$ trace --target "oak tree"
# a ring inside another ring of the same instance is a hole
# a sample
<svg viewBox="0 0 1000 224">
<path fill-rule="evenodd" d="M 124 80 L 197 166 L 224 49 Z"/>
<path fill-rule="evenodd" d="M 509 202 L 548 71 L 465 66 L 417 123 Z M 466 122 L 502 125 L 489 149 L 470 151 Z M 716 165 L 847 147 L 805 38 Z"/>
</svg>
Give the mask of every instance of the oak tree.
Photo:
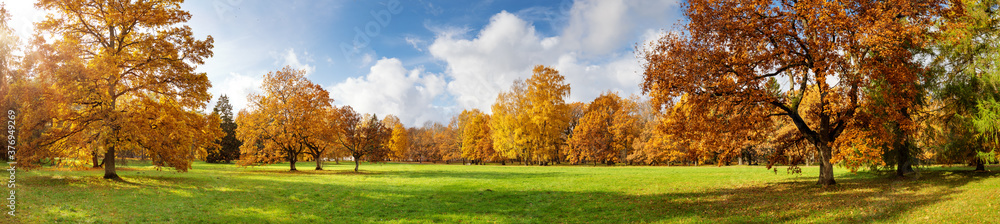
<svg viewBox="0 0 1000 224">
<path fill-rule="evenodd" d="M 391 136 L 391 131 L 382 124 L 375 115 L 362 115 L 357 113 L 349 106 L 344 106 L 339 108 L 338 117 L 337 121 L 340 125 L 341 129 L 341 135 L 337 140 L 340 145 L 351 154 L 355 163 L 355 167 L 354 171 L 358 173 L 359 161 L 363 159 L 373 163 L 384 161 L 389 156 L 389 151 L 386 145 Z"/>
<path fill-rule="evenodd" d="M 55 80 L 65 98 L 62 104 L 55 108 L 55 128 L 47 134 L 53 139 L 50 143 L 81 150 L 94 150 L 93 154 L 103 154 L 105 178 L 119 178 L 115 171 L 116 150 L 139 150 L 165 165 L 184 171 L 190 167 L 193 151 L 212 145 L 216 135 L 222 134 L 217 127 L 205 127 L 210 121 L 196 111 L 202 109 L 211 97 L 207 91 L 211 85 L 205 73 L 195 72 L 196 66 L 202 64 L 205 58 L 212 56 L 213 40 L 211 36 L 204 40 L 196 40 L 190 27 L 184 25 L 192 16 L 181 8 L 179 0 L 153 1 L 75 1 L 41 0 L 35 6 L 52 13 L 36 26 L 42 34 L 33 42 L 41 48 L 50 50 L 35 71 Z M 42 40 L 46 35 L 52 40 Z M 80 141 L 66 141 L 73 138 Z"/>
<path fill-rule="evenodd" d="M 240 148 L 241 155 L 239 164 L 244 166 L 262 164 L 269 164 L 285 161 L 289 162 L 291 171 L 297 171 L 296 164 L 307 150 L 314 150 L 318 147 L 324 147 L 325 142 L 329 140 L 327 129 L 332 119 L 330 114 L 332 99 L 329 98 L 329 93 L 320 86 L 309 81 L 305 76 L 305 70 L 297 70 L 287 66 L 280 70 L 267 73 L 264 77 L 261 87 L 261 93 L 252 93 L 248 95 L 248 107 L 240 111 L 236 120 L 237 126 L 237 138 L 244 143 Z"/>
<path fill-rule="evenodd" d="M 866 161 L 871 158 L 849 152 L 868 151 L 871 139 L 889 139 L 885 134 L 854 119 L 859 110 L 875 111 L 875 101 L 864 90 L 880 86 L 888 92 L 882 96 L 892 96 L 878 103 L 887 113 L 877 117 L 883 121 L 897 122 L 909 132 L 913 126 L 904 114 L 917 96 L 916 85 L 922 74 L 909 49 L 926 43 L 925 35 L 933 24 L 934 17 L 940 14 L 943 1 L 760 1 L 697 0 L 686 3 L 684 14 L 689 20 L 682 33 L 669 33 L 642 50 L 645 63 L 643 90 L 653 98 L 655 105 L 670 108 L 681 95 L 686 94 L 697 115 L 679 122 L 689 122 L 702 133 L 718 133 L 718 135 L 700 135 L 701 139 L 709 140 L 707 146 L 728 149 L 721 159 L 732 159 L 744 142 L 727 143 L 719 140 L 752 139 L 752 132 L 772 126 L 768 116 L 781 116 L 789 120 L 817 150 L 820 163 L 819 184 L 834 185 L 833 163 L 842 160 Z M 801 98 L 810 85 L 816 85 L 820 98 L 814 112 L 819 119 L 815 125 L 808 125 L 800 106 Z M 770 79 L 788 78 L 787 86 L 769 88 Z M 868 138 L 878 134 L 887 138 Z"/>
</svg>

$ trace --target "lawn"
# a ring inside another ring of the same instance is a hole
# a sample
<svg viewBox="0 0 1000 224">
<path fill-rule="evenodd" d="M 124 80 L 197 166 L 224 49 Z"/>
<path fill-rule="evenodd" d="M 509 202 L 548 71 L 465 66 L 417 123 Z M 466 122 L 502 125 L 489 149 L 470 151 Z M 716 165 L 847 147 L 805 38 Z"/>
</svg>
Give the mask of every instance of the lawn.
<svg viewBox="0 0 1000 224">
<path fill-rule="evenodd" d="M 287 172 L 287 164 L 245 168 L 230 164 L 195 163 L 189 172 L 182 173 L 134 164 L 119 171 L 125 182 L 103 180 L 101 170 L 70 171 L 45 169 L 17 173 L 17 221 L 6 215 L 2 221 L 32 223 L 151 223 L 371 223 L 376 222 L 403 223 L 424 222 L 469 223 L 655 223 L 834 222 L 910 222 L 933 223 L 1000 221 L 1000 167 L 991 167 L 988 173 L 967 172 L 971 167 L 923 167 L 919 176 L 896 178 L 865 172 L 854 174 L 837 167 L 838 185 L 830 187 L 815 186 L 818 167 L 803 167 L 803 174 L 788 174 L 780 167 L 777 173 L 759 166 L 701 167 L 506 166 L 494 165 L 481 166 L 413 164 L 362 164 L 359 175 L 352 172 L 353 164 L 326 164 L 326 171 Z M 301 163 L 300 168 L 310 168 L 315 163 Z"/>
</svg>

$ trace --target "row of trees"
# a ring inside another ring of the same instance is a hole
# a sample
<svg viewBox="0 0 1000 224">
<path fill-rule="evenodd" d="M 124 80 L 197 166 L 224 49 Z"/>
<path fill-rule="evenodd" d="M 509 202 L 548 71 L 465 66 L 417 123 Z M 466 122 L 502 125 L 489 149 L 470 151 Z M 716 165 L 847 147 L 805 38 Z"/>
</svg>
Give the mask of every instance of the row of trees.
<svg viewBox="0 0 1000 224">
<path fill-rule="evenodd" d="M 997 34 L 999 3 L 990 0 L 836 1 L 763 1 L 691 0 L 685 6 L 686 22 L 681 32 L 670 33 L 638 50 L 643 60 L 643 89 L 649 99 L 606 93 L 589 103 L 568 103 L 570 87 L 555 69 L 537 65 L 531 77 L 500 93 L 490 113 L 466 109 L 448 124 L 428 123 L 419 128 L 405 128 L 395 116 L 360 115 L 348 106 L 335 106 L 327 91 L 306 79 L 303 71 L 286 68 L 266 74 L 261 93 L 249 95 L 249 106 L 235 116 L 223 98 L 210 115 L 200 112 L 210 99 L 208 77 L 194 69 L 212 55 L 213 39 L 197 40 L 185 23 L 191 15 L 180 9 L 180 1 L 42 1 L 36 5 L 54 14 L 36 25 L 38 33 L 23 50 L 7 23 L 6 10 L 2 10 L 0 58 L 2 107 L 18 111 L 18 164 L 29 167 L 56 160 L 105 168 L 105 178 L 117 178 L 114 161 L 123 154 L 150 159 L 156 164 L 186 170 L 193 159 L 256 165 L 287 161 L 293 171 L 297 161 L 315 160 L 319 170 L 323 160 L 353 157 L 356 172 L 360 161 L 513 162 L 540 165 L 555 163 L 698 163 L 764 162 L 770 165 L 815 161 L 821 166 L 818 184 L 834 184 L 833 164 L 840 164 L 854 170 L 863 167 L 893 167 L 903 176 L 916 160 L 933 159 L 944 162 L 967 161 L 979 166 L 999 157 L 997 136 L 1000 118 Z"/>
</svg>

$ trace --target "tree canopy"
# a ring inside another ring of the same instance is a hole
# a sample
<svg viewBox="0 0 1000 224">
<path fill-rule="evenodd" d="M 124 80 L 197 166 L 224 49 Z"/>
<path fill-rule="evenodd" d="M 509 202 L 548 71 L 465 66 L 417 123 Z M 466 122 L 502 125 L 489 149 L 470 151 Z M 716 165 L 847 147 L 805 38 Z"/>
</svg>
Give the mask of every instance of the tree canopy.
<svg viewBox="0 0 1000 224">
<path fill-rule="evenodd" d="M 720 134 L 692 136 L 712 140 L 702 147 L 735 150 L 741 147 L 739 141 L 721 140 L 752 137 L 754 132 L 772 126 L 770 116 L 783 116 L 818 150 L 821 166 L 818 184 L 828 185 L 835 184 L 831 165 L 838 161 L 861 161 L 873 159 L 872 140 L 892 139 L 881 129 L 866 125 L 897 121 L 905 131 L 912 131 L 914 126 L 906 114 L 917 96 L 917 83 L 922 77 L 921 67 L 914 61 L 912 49 L 927 43 L 926 35 L 934 24 L 933 19 L 942 13 L 942 1 L 750 1 L 695 0 L 687 2 L 683 13 L 689 20 L 681 33 L 669 33 L 643 49 L 644 69 L 643 91 L 651 96 L 656 107 L 671 108 L 682 95 L 686 95 L 694 115 L 676 122 L 687 122 L 690 131 Z M 806 91 L 814 84 L 819 97 L 812 110 L 804 111 L 801 103 Z M 856 118 L 861 113 L 877 110 L 886 113 L 879 116 L 869 116 L 862 122 Z M 806 114 L 816 114 L 817 122 L 811 126 L 806 119 Z M 776 85 L 779 78 L 788 80 L 785 86 Z M 882 94 L 872 94 L 872 91 L 886 91 Z"/>
</svg>

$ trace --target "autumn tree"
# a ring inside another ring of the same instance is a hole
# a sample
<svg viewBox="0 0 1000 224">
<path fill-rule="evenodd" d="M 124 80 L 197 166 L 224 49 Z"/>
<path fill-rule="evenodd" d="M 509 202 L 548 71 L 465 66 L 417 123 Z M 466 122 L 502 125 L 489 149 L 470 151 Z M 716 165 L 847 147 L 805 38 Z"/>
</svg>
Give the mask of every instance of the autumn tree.
<svg viewBox="0 0 1000 224">
<path fill-rule="evenodd" d="M 399 118 L 393 115 L 386 115 L 382 121 L 384 126 L 391 129 L 391 137 L 387 143 L 387 147 L 390 153 L 389 158 L 394 161 L 403 161 L 407 159 L 409 155 L 410 137 L 408 131 L 399 120 Z"/>
<path fill-rule="evenodd" d="M 722 138 L 709 135 L 700 136 L 712 140 L 705 146 L 735 150 L 741 146 L 717 140 L 747 138 L 750 132 L 765 129 L 772 124 L 766 120 L 771 116 L 781 116 L 791 121 L 808 141 L 816 147 L 820 163 L 819 184 L 834 185 L 833 163 L 839 161 L 881 161 L 881 150 L 870 148 L 873 139 L 890 139 L 885 133 L 855 119 L 857 112 L 879 109 L 888 111 L 878 117 L 878 122 L 897 122 L 907 131 L 912 131 L 913 124 L 904 116 L 916 96 L 915 86 L 923 74 L 910 49 L 926 44 L 926 35 L 936 16 L 941 14 L 943 1 L 742 1 L 698 0 L 687 2 L 684 14 L 689 20 L 682 33 L 669 33 L 643 50 L 645 62 L 643 90 L 651 96 L 657 106 L 671 107 L 679 96 L 687 94 L 699 115 L 679 122 L 693 123 L 688 128 L 723 134 Z M 802 93 L 815 84 L 820 97 L 815 112 L 802 111 L 800 105 Z M 877 95 L 888 97 L 878 103 L 881 108 L 875 108 L 870 94 L 863 90 L 879 87 L 886 91 Z M 768 83 L 777 78 L 788 78 L 788 86 L 768 89 Z M 803 113 L 816 113 L 819 120 L 816 125 L 806 124 Z M 723 160 L 732 158 L 736 153 L 723 153 Z M 868 151 L 878 151 L 878 157 L 868 157 Z M 781 94 L 786 91 L 799 94 Z"/>
<path fill-rule="evenodd" d="M 11 84 L 13 81 L 16 65 L 19 59 L 14 53 L 18 48 L 18 39 L 13 30 L 8 24 L 8 21 L 10 17 L 5 5 L 0 4 L 0 108 L 6 109 L 14 107 L 9 103 L 13 103 L 10 95 Z"/>
<path fill-rule="evenodd" d="M 316 164 L 315 170 L 322 170 L 323 159 L 329 156 L 339 158 L 345 155 L 340 144 L 337 142 L 341 135 L 342 128 L 339 122 L 339 116 L 340 110 L 331 106 L 324 106 L 321 110 L 320 118 L 313 119 L 316 123 L 310 124 L 308 130 L 310 133 L 303 142 L 306 149 L 303 153 L 311 157 Z"/>
<path fill-rule="evenodd" d="M 441 160 L 442 160 L 447 164 L 453 161 L 462 160 L 462 153 L 460 144 L 461 144 L 458 131 L 459 129 L 459 120 L 457 117 L 453 117 L 447 125 L 435 125 L 433 131 L 434 145 Z"/>
<path fill-rule="evenodd" d="M 337 141 L 345 149 L 349 151 L 355 162 L 355 172 L 358 172 L 359 165 L 359 161 L 364 159 L 370 162 L 378 162 L 383 161 L 389 156 L 389 150 L 386 146 L 391 136 L 391 131 L 382 124 L 375 115 L 362 115 L 357 113 L 349 106 L 344 106 L 339 108 L 338 119 L 341 129 L 341 136 Z"/>
<path fill-rule="evenodd" d="M 470 160 L 474 164 L 478 164 L 501 159 L 497 155 L 493 148 L 493 144 L 490 138 L 489 115 L 483 113 L 477 109 L 471 110 L 463 110 L 460 117 L 464 117 L 464 124 L 460 130 L 460 133 L 462 157 Z"/>
<path fill-rule="evenodd" d="M 240 148 L 240 165 L 270 164 L 285 161 L 289 162 L 291 172 L 296 170 L 296 162 L 310 149 L 321 146 L 330 138 L 323 136 L 329 132 L 331 104 L 333 100 L 329 98 L 329 93 L 320 86 L 306 79 L 304 70 L 297 70 L 287 66 L 280 70 L 267 73 L 264 77 L 261 87 L 261 93 L 252 93 L 248 95 L 248 107 L 240 111 L 236 121 L 237 125 L 237 138 L 244 143 Z"/>
<path fill-rule="evenodd" d="M 210 147 L 207 152 L 206 161 L 211 163 L 222 162 L 228 163 L 231 161 L 239 159 L 240 152 L 239 149 L 242 144 L 243 143 L 236 138 L 236 133 L 237 125 L 233 118 L 232 108 L 226 95 L 222 95 L 218 100 L 211 115 L 219 117 L 221 122 L 220 127 L 224 134 L 220 139 L 216 140 L 217 147 Z"/>
<path fill-rule="evenodd" d="M 42 59 L 35 71 L 56 81 L 65 100 L 55 108 L 57 127 L 46 134 L 53 140 L 48 145 L 60 144 L 64 147 L 87 150 L 98 149 L 94 154 L 103 154 L 105 178 L 116 179 L 115 162 L 117 150 L 140 150 L 165 165 L 184 171 L 190 167 L 193 151 L 212 145 L 216 136 L 221 134 L 217 127 L 207 127 L 206 117 L 197 113 L 211 98 L 207 90 L 211 86 L 206 74 L 195 72 L 196 66 L 202 64 L 205 58 L 212 56 L 213 39 L 209 36 L 206 40 L 194 39 L 192 30 L 184 24 L 191 18 L 190 14 L 180 8 L 180 1 L 71 1 L 41 0 L 35 6 L 52 13 L 43 21 L 36 24 L 42 35 L 33 42 L 42 49 L 48 49 L 47 57 Z M 71 143 L 66 139 L 80 139 Z M 42 40 L 47 36 L 52 40 Z"/>
<path fill-rule="evenodd" d="M 512 85 L 510 91 L 501 92 L 498 96 L 495 103 L 492 107 L 493 116 L 491 116 L 490 125 L 492 127 L 491 138 L 494 144 L 494 148 L 498 154 L 507 159 L 517 159 L 523 162 L 527 160 L 529 149 L 527 145 L 527 132 L 526 128 L 527 120 L 527 116 L 524 108 L 527 107 L 523 96 L 526 90 L 526 86 L 524 82 L 520 80 L 516 80 Z"/>
<path fill-rule="evenodd" d="M 533 69 L 533 75 L 524 82 L 516 81 L 509 92 L 502 92 L 493 106 L 494 115 L 492 121 L 494 146 L 501 154 L 508 158 L 519 158 L 528 163 L 535 163 L 542 165 L 556 161 L 559 157 L 559 150 L 565 142 L 564 130 L 569 126 L 570 118 L 570 108 L 565 99 L 570 93 L 570 85 L 565 83 L 565 78 L 552 68 L 539 65 Z"/>
<path fill-rule="evenodd" d="M 420 128 L 411 128 L 408 132 L 410 136 L 410 141 L 409 152 L 410 158 L 414 159 L 421 163 L 425 161 L 437 161 L 440 157 L 437 153 L 436 147 L 434 143 L 434 135 L 432 126 L 436 125 L 440 126 L 440 124 L 428 121 Z"/>
</svg>

